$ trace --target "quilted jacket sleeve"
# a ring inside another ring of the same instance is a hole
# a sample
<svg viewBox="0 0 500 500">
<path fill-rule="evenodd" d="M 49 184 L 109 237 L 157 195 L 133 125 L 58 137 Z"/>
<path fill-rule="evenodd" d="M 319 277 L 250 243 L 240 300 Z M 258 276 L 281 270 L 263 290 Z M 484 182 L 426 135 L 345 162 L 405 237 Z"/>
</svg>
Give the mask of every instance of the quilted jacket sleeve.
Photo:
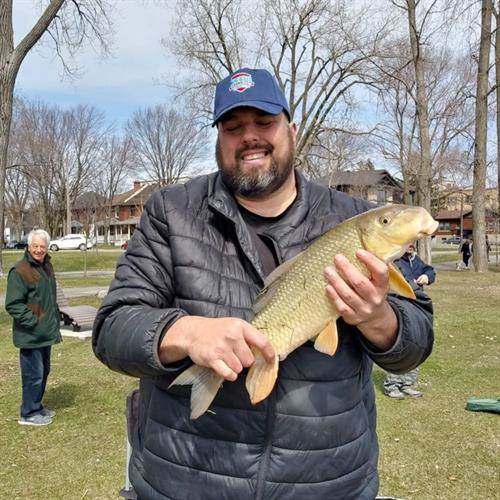
<svg viewBox="0 0 500 500">
<path fill-rule="evenodd" d="M 360 335 L 361 341 L 369 356 L 374 362 L 386 370 L 395 373 L 403 373 L 413 369 L 422 363 L 431 353 L 434 339 L 433 332 L 433 311 L 431 299 L 424 292 L 416 291 L 417 300 L 408 300 L 395 295 L 389 295 L 388 300 L 398 319 L 399 328 L 396 341 L 389 351 L 380 352 Z"/>
<path fill-rule="evenodd" d="M 14 268 L 10 270 L 8 277 L 7 288 L 5 300 L 5 308 L 12 318 L 21 326 L 29 329 L 34 327 L 37 323 L 38 319 L 32 311 L 28 307 L 26 302 L 27 292 L 26 284 L 18 272 Z"/>
<path fill-rule="evenodd" d="M 183 310 L 173 307 L 173 268 L 168 239 L 168 225 L 166 221 L 166 209 L 160 192 L 152 196 L 146 205 L 139 224 L 134 233 L 126 253 L 119 259 L 114 279 L 96 317 L 93 328 L 93 348 L 97 357 L 111 369 L 133 376 L 157 376 L 182 369 L 187 363 L 179 363 L 168 367 L 161 363 L 158 356 L 158 346 L 164 331 L 175 321 L 186 314 Z"/>
</svg>

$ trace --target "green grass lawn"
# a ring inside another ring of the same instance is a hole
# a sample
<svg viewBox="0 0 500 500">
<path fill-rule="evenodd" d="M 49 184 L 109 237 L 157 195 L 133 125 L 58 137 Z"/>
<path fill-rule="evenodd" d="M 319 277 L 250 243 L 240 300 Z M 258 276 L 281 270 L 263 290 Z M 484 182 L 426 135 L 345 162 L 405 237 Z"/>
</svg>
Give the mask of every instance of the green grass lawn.
<svg viewBox="0 0 500 500">
<path fill-rule="evenodd" d="M 85 257 L 87 260 L 87 270 L 106 270 L 115 269 L 117 258 L 124 253 L 121 249 L 114 250 L 98 251 L 92 249 L 86 252 L 76 250 L 64 250 L 56 252 L 49 252 L 54 268 L 56 272 L 76 271 L 84 271 Z M 24 251 L 18 250 L 5 250 L 2 252 L 3 258 L 3 263 L 4 271 L 8 272 L 9 268 L 22 258 Z"/>
<path fill-rule="evenodd" d="M 438 272 L 437 282 L 428 288 L 435 305 L 435 346 L 433 354 L 420 370 L 419 385 L 424 394 L 421 399 L 396 401 L 381 395 L 383 372 L 377 368 L 374 373 L 379 419 L 381 494 L 416 500 L 499 499 L 500 443 L 500 415 L 465 411 L 467 397 L 500 397 L 500 273 Z M 68 339 L 53 348 L 53 363 L 45 402 L 58 412 L 55 422 L 46 428 L 28 428 L 17 425 L 20 388 L 17 350 L 11 345 L 10 322 L 5 312 L 0 312 L 0 499 L 115 499 L 124 482 L 125 440 L 124 397 L 137 385 L 136 380 L 110 372 L 94 358 L 89 341 Z M 71 302 L 98 305 L 98 298 L 82 298 Z"/>
<path fill-rule="evenodd" d="M 443 272 L 438 273 L 436 283 L 428 288 L 435 306 L 435 345 L 433 353 L 420 369 L 419 386 L 425 396 L 419 399 L 396 401 L 382 395 L 381 386 L 384 376 L 383 371 L 377 368 L 374 375 L 376 385 L 379 421 L 381 488 L 382 493 L 408 499 L 488 499 L 499 498 L 500 470 L 500 415 L 466 411 L 464 407 L 468 397 L 500 398 L 500 277 L 498 273 L 479 274 L 471 272 Z"/>
</svg>

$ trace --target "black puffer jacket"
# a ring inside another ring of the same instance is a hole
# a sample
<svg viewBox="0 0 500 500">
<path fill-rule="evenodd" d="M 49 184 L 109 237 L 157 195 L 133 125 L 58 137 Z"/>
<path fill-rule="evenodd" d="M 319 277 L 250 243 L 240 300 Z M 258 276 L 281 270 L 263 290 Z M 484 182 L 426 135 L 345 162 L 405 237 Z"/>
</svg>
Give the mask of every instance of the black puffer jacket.
<svg viewBox="0 0 500 500">
<path fill-rule="evenodd" d="M 236 383 L 225 383 L 208 412 L 194 422 L 189 419 L 189 387 L 168 388 L 170 382 L 188 363 L 165 367 L 159 361 L 157 350 L 162 330 L 186 313 L 214 317 L 234 316 L 251 319 L 251 304 L 263 283 L 261 265 L 249 234 L 241 219 L 233 197 L 227 191 L 216 173 L 192 180 L 184 185 L 170 186 L 154 194 L 148 202 L 125 255 L 119 260 L 114 281 L 94 323 L 93 346 L 97 357 L 112 369 L 141 378 L 138 422 L 132 436 L 133 453 L 130 472 L 133 484 L 141 499 L 235 500 L 260 499 L 374 499 L 378 489 L 374 394 L 371 378 L 372 360 L 392 372 L 411 370 L 428 356 L 432 347 L 432 307 L 425 297 L 415 303 L 391 296 L 389 300 L 399 319 L 398 340 L 388 353 L 373 352 L 355 328 L 341 324 L 339 348 L 334 358 L 318 353 L 310 342 L 296 350 L 280 364 L 279 379 L 270 397 L 254 407 L 250 404 L 241 375 Z M 369 208 L 367 203 L 312 183 L 299 176 L 299 194 L 285 225 L 276 225 L 271 235 L 284 261 L 292 257 L 337 223 Z"/>
</svg>

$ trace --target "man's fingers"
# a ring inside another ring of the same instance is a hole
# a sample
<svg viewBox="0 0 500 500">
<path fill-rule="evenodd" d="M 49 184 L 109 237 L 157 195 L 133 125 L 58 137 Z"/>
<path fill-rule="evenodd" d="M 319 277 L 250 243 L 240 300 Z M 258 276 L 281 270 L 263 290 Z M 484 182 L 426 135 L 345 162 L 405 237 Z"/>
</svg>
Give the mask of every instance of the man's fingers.
<svg viewBox="0 0 500 500">
<path fill-rule="evenodd" d="M 351 301 L 349 297 L 354 293 L 363 299 L 368 300 L 373 295 L 374 291 L 373 285 L 368 277 L 364 275 L 344 256 L 339 254 L 335 256 L 334 261 L 342 280 L 336 280 L 335 286 L 338 282 L 345 286 L 337 287 L 340 294 L 349 304 L 356 308 L 356 304 Z M 331 277 L 335 277 L 335 272 L 333 272 Z"/>
<path fill-rule="evenodd" d="M 269 363 L 273 363 L 276 355 L 275 351 L 272 345 L 266 337 L 257 329 L 248 323 L 245 323 L 243 332 L 245 340 L 248 344 L 257 348 L 261 352 L 265 359 Z"/>
<path fill-rule="evenodd" d="M 220 359 L 216 359 L 211 363 L 210 368 L 212 368 L 216 374 L 222 377 L 227 380 L 231 381 L 235 381 L 237 378 L 237 373 L 230 368 L 224 361 Z"/>
<path fill-rule="evenodd" d="M 245 340 L 241 339 L 241 341 L 237 342 L 234 348 L 234 352 L 243 367 L 248 368 L 253 364 L 255 360 L 254 356 L 251 351 L 251 350 Z"/>
<path fill-rule="evenodd" d="M 334 287 L 329 284 L 326 287 L 326 291 L 332 302 L 337 312 L 343 319 L 349 323 L 351 323 L 352 319 L 355 317 L 354 312 L 342 299 L 338 294 Z"/>
<path fill-rule="evenodd" d="M 329 286 L 333 288 L 337 297 L 354 310 L 358 310 L 362 304 L 362 300 L 358 294 L 357 291 L 350 287 L 348 283 L 330 266 L 325 269 L 325 274 L 329 282 Z M 347 281 L 350 277 L 346 275 Z M 338 259 L 336 258 L 336 264 Z"/>
<path fill-rule="evenodd" d="M 366 266 L 371 275 L 371 280 L 375 286 L 383 288 L 388 288 L 389 278 L 389 273 L 387 264 L 371 253 L 364 250 L 360 250 L 356 251 L 357 258 Z"/>
</svg>

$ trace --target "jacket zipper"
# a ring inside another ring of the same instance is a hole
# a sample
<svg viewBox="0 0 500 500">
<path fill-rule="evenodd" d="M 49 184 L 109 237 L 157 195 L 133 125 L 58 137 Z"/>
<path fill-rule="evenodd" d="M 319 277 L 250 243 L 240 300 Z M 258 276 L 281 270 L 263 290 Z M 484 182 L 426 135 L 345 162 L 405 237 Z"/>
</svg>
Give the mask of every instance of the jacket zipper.
<svg viewBox="0 0 500 500">
<path fill-rule="evenodd" d="M 259 466 L 259 469 L 257 477 L 257 485 L 256 489 L 255 500 L 261 500 L 264 498 L 265 486 L 265 478 L 270 458 L 272 445 L 272 438 L 276 417 L 276 389 L 275 387 L 270 395 L 269 394 L 266 415 L 266 430 L 264 450 Z"/>
<path fill-rule="evenodd" d="M 272 444 L 272 438 L 274 431 L 274 427 L 276 423 L 276 408 L 277 404 L 276 397 L 276 385 L 268 398 L 268 403 L 266 413 L 266 430 L 264 450 L 259 466 L 255 499 L 258 500 L 263 500 L 265 492 L 266 472 L 267 472 L 270 459 Z M 263 235 L 270 240 L 273 245 L 279 264 L 283 263 L 283 258 L 279 247 L 273 237 L 266 233 Z"/>
</svg>

